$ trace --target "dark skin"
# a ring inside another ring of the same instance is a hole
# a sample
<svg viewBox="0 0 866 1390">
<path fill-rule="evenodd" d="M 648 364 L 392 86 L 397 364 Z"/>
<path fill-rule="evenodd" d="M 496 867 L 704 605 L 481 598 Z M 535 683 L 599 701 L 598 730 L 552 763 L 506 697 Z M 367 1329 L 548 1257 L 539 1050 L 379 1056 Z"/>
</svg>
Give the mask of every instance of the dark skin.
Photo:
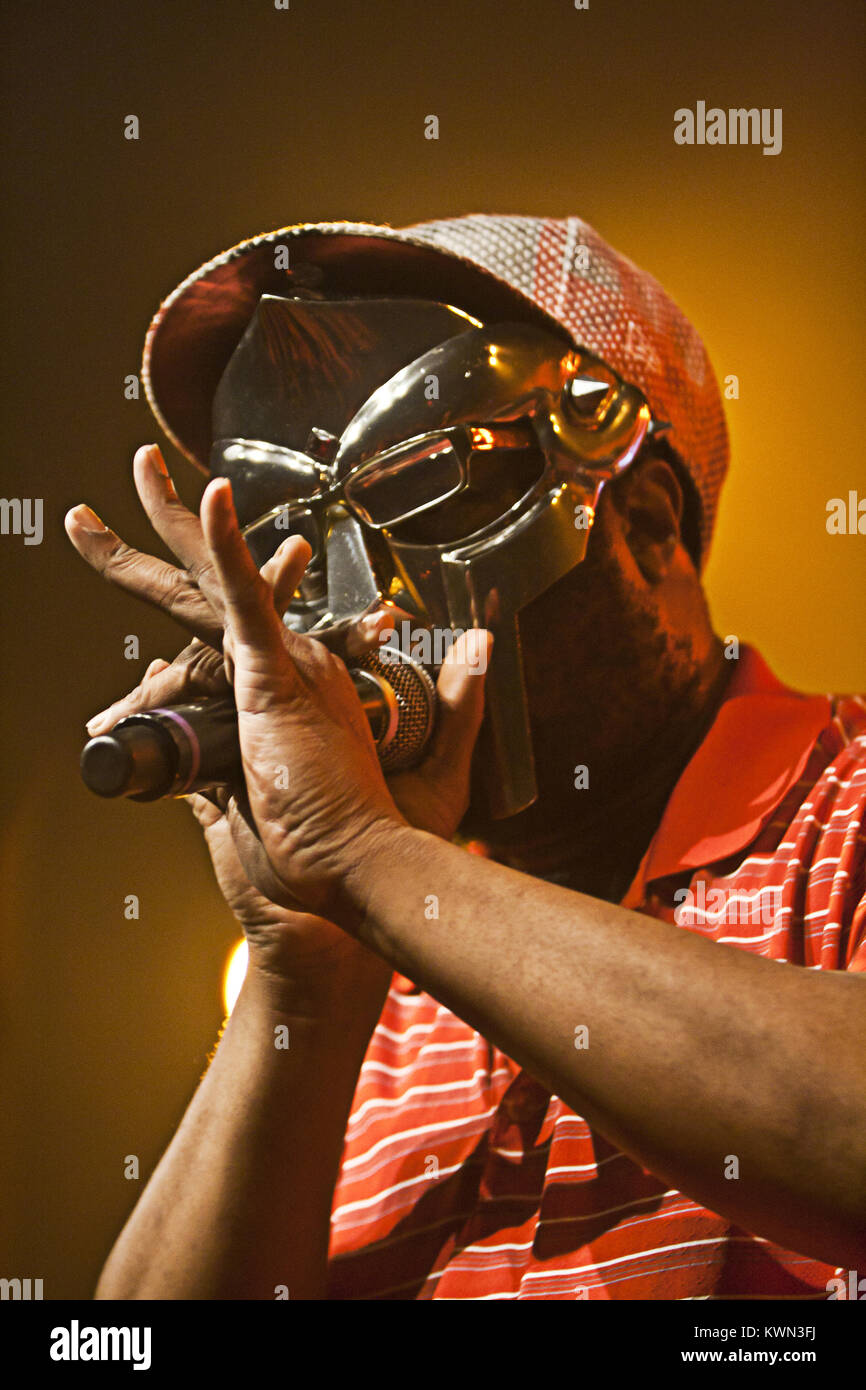
<svg viewBox="0 0 866 1390">
<path fill-rule="evenodd" d="M 452 677 L 450 734 L 419 773 L 385 781 L 342 663 L 279 624 L 270 585 L 294 589 L 310 556 L 302 542 L 289 546 L 280 575 L 258 576 L 238 531 L 226 486 L 214 481 L 203 496 L 199 537 L 150 475 L 146 483 L 169 544 L 195 549 L 214 627 L 219 629 L 238 707 L 247 801 L 230 789 L 226 814 L 197 807 L 222 864 L 221 884 L 241 898 L 252 954 L 247 980 L 214 1062 L 107 1264 L 98 1292 L 107 1297 L 272 1297 L 275 1283 L 289 1283 L 293 1296 L 322 1297 L 325 1286 L 329 1204 L 355 1078 L 393 966 L 452 1009 L 630 1156 L 674 1187 L 747 1230 L 832 1264 L 858 1268 L 866 1257 L 864 982 L 847 974 L 774 963 L 614 905 L 656 825 L 668 793 L 719 706 L 728 674 L 681 531 L 682 493 L 668 461 L 654 458 L 608 489 L 596 514 L 595 557 L 587 562 L 585 645 L 541 712 L 541 796 L 532 864 L 573 862 L 578 891 L 548 883 L 448 843 L 468 811 L 470 754 L 480 721 L 481 676 Z M 76 545 L 97 568 L 111 569 L 114 539 L 83 536 L 74 515 L 67 524 Z M 155 600 L 145 560 L 126 557 L 120 569 L 126 588 Z M 598 794 L 581 809 L 570 779 L 575 762 L 586 763 Z M 172 689 L 168 667 L 132 703 L 159 704 Z M 288 1020 L 302 1045 L 275 1057 L 272 1028 Z M 539 620 L 534 637 L 562 667 L 563 649 Z M 292 766 L 291 793 L 274 786 L 273 764 Z M 592 1045 L 578 1052 L 573 1042 L 575 1023 L 588 1025 Z M 739 1157 L 740 1180 L 726 1180 L 726 1157 Z M 597 860 L 605 886 L 585 891 Z M 430 892 L 439 900 L 435 921 L 423 913 Z M 624 807 L 629 835 L 609 818 Z M 563 719 L 576 740 L 563 746 Z M 500 838 L 497 853 L 516 855 Z"/>
<path fill-rule="evenodd" d="M 698 575 L 678 537 L 685 498 L 676 475 L 666 459 L 647 455 L 603 492 L 584 561 L 522 612 L 520 623 L 525 678 L 532 721 L 539 798 L 532 807 L 503 823 L 488 819 L 480 783 L 461 832 L 485 842 L 494 858 L 533 874 L 567 870 L 569 886 L 614 902 L 624 895 L 679 777 L 712 723 L 733 671 L 714 632 Z M 589 768 L 588 786 L 574 789 L 574 769 L 581 764 Z"/>
</svg>

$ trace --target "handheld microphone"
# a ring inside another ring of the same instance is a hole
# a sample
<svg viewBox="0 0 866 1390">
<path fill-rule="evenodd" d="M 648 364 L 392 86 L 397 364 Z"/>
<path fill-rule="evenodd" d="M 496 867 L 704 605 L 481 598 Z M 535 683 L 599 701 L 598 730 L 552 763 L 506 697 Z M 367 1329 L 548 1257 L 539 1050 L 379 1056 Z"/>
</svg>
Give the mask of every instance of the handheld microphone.
<svg viewBox="0 0 866 1390">
<path fill-rule="evenodd" d="M 181 796 L 206 787 L 239 780 L 242 775 L 236 708 L 231 695 L 153 709 L 125 717 L 109 733 L 92 738 L 83 748 L 80 763 L 82 779 L 92 792 L 106 798 L 125 796 L 138 801 Z M 434 683 L 423 665 L 397 648 L 383 647 L 366 655 L 350 673 L 371 728 L 382 769 L 393 772 L 414 765 L 420 759 L 435 723 L 436 699 Z"/>
</svg>

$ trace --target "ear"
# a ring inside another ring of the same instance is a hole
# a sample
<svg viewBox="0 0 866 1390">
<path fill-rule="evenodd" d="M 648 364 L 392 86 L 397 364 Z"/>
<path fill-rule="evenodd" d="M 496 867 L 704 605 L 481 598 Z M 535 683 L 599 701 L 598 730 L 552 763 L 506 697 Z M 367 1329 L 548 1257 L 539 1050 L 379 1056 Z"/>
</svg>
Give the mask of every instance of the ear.
<svg viewBox="0 0 866 1390">
<path fill-rule="evenodd" d="M 684 505 L 682 488 L 671 465 L 663 457 L 650 455 L 638 461 L 613 484 L 615 506 L 621 518 L 623 538 L 647 584 L 658 585 L 669 575 L 680 542 Z"/>
</svg>

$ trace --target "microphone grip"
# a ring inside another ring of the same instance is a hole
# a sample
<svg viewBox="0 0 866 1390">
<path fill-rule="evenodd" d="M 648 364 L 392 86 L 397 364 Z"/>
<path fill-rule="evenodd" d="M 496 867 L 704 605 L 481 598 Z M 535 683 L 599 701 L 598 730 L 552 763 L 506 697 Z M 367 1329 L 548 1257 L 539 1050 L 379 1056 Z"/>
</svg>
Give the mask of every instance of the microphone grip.
<svg viewBox="0 0 866 1390">
<path fill-rule="evenodd" d="M 210 786 L 242 781 L 242 763 L 238 737 L 237 712 L 233 697 L 228 695 L 143 711 L 121 719 L 109 733 L 92 738 L 81 751 L 80 774 L 90 790 L 104 798 L 124 796 L 140 802 L 184 795 Z M 412 659 L 395 651 L 385 664 L 374 655 L 364 659 L 361 668 L 349 671 L 371 728 L 383 768 L 390 770 L 412 765 L 421 754 L 431 731 L 435 712 L 435 691 L 427 671 Z"/>
<path fill-rule="evenodd" d="M 235 781 L 242 775 L 236 709 L 230 696 L 147 710 L 122 719 L 109 733 L 91 739 L 82 750 L 80 766 L 82 778 L 91 791 L 106 798 L 125 796 L 140 802 L 183 795 L 210 785 Z"/>
</svg>

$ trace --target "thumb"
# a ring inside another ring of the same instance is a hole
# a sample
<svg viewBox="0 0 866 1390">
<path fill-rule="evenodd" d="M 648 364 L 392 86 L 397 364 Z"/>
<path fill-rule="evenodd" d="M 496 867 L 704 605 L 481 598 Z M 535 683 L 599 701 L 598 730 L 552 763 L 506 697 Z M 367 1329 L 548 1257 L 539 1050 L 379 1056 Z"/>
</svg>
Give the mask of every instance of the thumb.
<svg viewBox="0 0 866 1390">
<path fill-rule="evenodd" d="M 472 755 L 484 713 L 484 694 L 486 674 L 493 645 L 493 634 L 485 629 L 470 629 L 459 637 L 449 650 L 441 668 L 437 683 L 437 726 L 429 753 L 423 765 L 425 775 L 441 782 L 460 784 L 468 780 Z"/>
</svg>

